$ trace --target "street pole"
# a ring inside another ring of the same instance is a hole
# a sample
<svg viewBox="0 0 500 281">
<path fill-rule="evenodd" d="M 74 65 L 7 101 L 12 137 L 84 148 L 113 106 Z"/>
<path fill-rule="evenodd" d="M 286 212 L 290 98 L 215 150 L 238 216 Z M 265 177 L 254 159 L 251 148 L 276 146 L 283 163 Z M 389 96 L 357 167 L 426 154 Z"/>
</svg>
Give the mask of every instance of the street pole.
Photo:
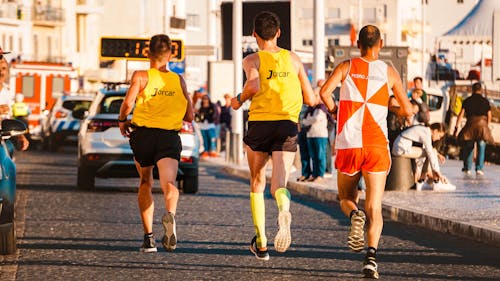
<svg viewBox="0 0 500 281">
<path fill-rule="evenodd" d="M 314 44 L 313 57 L 313 85 L 316 85 L 316 83 L 319 79 L 323 79 L 325 76 L 325 33 L 324 0 L 316 0 L 313 2 L 314 18 L 314 23 L 313 27 L 314 31 L 314 36 L 313 40 Z"/>
<path fill-rule="evenodd" d="M 232 54 L 234 66 L 234 91 L 235 95 L 241 93 L 243 80 L 242 61 L 242 20 L 242 0 L 234 0 L 233 5 L 233 31 Z M 241 163 L 243 156 L 243 111 L 240 109 L 236 111 L 231 109 L 232 118 L 231 120 L 232 134 L 231 149 L 230 151 L 232 155 L 231 159 L 234 163 L 239 164 Z"/>
</svg>

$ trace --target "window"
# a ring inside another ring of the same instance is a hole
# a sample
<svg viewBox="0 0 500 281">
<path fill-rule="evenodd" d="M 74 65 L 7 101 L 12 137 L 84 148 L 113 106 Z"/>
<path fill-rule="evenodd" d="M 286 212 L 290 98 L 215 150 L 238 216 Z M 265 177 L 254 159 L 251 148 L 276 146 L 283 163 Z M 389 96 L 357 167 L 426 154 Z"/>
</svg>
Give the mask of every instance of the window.
<svg viewBox="0 0 500 281">
<path fill-rule="evenodd" d="M 197 14 L 187 14 L 186 17 L 186 24 L 189 28 L 190 27 L 200 28 L 200 16 Z"/>
<path fill-rule="evenodd" d="M 62 93 L 64 92 L 64 78 L 60 77 L 53 77 L 52 80 L 52 97 L 54 97 L 54 98 L 58 96 Z"/>
<path fill-rule="evenodd" d="M 34 76 L 23 76 L 22 79 L 22 92 L 25 98 L 30 98 L 34 96 Z"/>
<path fill-rule="evenodd" d="M 334 38 L 336 39 L 328 39 L 328 46 L 337 46 L 341 45 L 338 43 L 340 43 L 338 38 Z"/>
<path fill-rule="evenodd" d="M 427 95 L 427 101 L 429 108 L 430 111 L 435 111 L 440 109 L 442 105 L 443 99 L 443 97 L 441 96 L 431 95 Z"/>
</svg>

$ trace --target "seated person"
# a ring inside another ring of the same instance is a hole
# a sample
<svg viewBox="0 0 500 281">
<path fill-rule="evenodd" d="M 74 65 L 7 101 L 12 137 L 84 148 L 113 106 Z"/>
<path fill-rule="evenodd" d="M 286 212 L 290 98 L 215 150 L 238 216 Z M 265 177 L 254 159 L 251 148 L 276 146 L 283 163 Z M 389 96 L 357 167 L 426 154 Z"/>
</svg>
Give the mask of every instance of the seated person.
<svg viewBox="0 0 500 281">
<path fill-rule="evenodd" d="M 414 172 L 416 185 L 416 188 L 419 192 L 424 186 L 428 189 L 441 190 L 454 190 L 455 186 L 451 185 L 448 181 L 446 177 L 441 174 L 439 164 L 438 155 L 437 151 L 433 148 L 432 144 L 445 136 L 445 128 L 443 124 L 439 123 L 433 123 L 430 127 L 419 125 L 410 126 L 401 132 L 394 142 L 392 152 L 393 156 L 400 156 L 415 159 L 416 167 Z M 429 163 L 432 172 L 428 178 L 427 174 Z"/>
</svg>

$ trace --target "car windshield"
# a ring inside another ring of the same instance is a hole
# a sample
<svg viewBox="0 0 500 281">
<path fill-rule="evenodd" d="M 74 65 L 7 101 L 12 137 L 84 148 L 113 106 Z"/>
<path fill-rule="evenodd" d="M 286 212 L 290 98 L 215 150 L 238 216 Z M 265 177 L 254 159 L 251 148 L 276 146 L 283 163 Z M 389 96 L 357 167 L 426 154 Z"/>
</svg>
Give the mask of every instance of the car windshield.
<svg viewBox="0 0 500 281">
<path fill-rule="evenodd" d="M 87 110 L 89 109 L 91 102 L 92 101 L 82 100 L 68 100 L 63 102 L 62 107 L 71 111 L 75 111 L 80 109 Z"/>
<path fill-rule="evenodd" d="M 123 101 L 124 97 L 123 95 L 110 95 L 105 97 L 104 97 L 100 104 L 99 113 L 101 113 L 118 114 L 120 110 L 121 105 Z"/>
</svg>

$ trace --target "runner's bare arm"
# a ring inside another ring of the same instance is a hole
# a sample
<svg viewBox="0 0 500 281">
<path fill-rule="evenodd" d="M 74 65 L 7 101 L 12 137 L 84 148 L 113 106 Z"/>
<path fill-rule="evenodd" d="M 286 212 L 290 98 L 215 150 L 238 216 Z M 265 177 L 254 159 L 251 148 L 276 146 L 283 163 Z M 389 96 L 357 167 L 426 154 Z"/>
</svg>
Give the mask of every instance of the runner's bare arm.
<svg viewBox="0 0 500 281">
<path fill-rule="evenodd" d="M 145 88 L 148 80 L 147 71 L 135 71 L 132 76 L 130 86 L 128 90 L 122 103 L 118 117 L 119 120 L 126 120 L 128 116 L 132 110 L 138 93 Z M 128 132 L 129 122 L 119 122 L 120 130 L 123 136 L 128 136 L 129 134 Z"/>
<path fill-rule="evenodd" d="M 329 112 L 333 112 L 336 110 L 336 106 L 332 96 L 332 94 L 336 87 L 344 80 L 346 75 L 349 68 L 349 61 L 344 61 L 338 65 L 322 87 L 320 91 L 320 96 L 323 102 L 327 108 Z"/>
<path fill-rule="evenodd" d="M 183 119 L 185 121 L 189 122 L 193 121 L 194 117 L 194 113 L 190 96 L 189 97 L 185 81 L 182 76 L 179 76 L 182 90 L 183 90 L 183 93 L 187 101 L 187 106 L 185 115 Z"/>
<path fill-rule="evenodd" d="M 291 52 L 290 52 L 292 60 L 296 69 L 301 86 L 304 104 L 311 106 L 315 106 L 319 101 L 317 100 L 304 68 L 302 63 L 300 59 L 295 53 Z"/>
<path fill-rule="evenodd" d="M 413 108 L 411 103 L 403 89 L 402 82 L 400 77 L 398 73 L 392 66 L 388 66 L 388 82 L 389 86 L 392 90 L 395 98 L 400 106 L 396 113 L 400 116 L 405 117 L 413 115 Z"/>
<path fill-rule="evenodd" d="M 242 61 L 244 71 L 247 79 L 243 87 L 242 93 L 240 95 L 238 101 L 238 96 L 232 98 L 231 103 L 233 109 L 236 110 L 240 108 L 244 101 L 252 98 L 260 89 L 259 66 L 259 58 L 257 53 L 249 55 Z"/>
</svg>

